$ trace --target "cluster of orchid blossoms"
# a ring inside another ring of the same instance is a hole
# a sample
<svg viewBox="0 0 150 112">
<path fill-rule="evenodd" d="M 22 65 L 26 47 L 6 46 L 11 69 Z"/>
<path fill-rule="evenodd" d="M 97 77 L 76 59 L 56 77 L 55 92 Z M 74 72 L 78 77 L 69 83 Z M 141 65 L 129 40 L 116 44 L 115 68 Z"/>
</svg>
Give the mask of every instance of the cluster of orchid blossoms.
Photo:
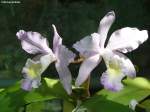
<svg viewBox="0 0 150 112">
<path fill-rule="evenodd" d="M 136 49 L 141 44 L 148 39 L 148 34 L 146 30 L 141 30 L 141 31 L 136 28 L 125 27 L 116 31 L 111 35 L 107 45 L 105 44 L 108 32 L 113 23 L 115 19 L 115 13 L 112 11 L 106 14 L 102 19 L 99 25 L 98 32 L 92 34 L 85 37 L 79 41 L 74 44 L 73 46 L 84 58 L 79 70 L 79 73 L 75 82 L 75 86 L 79 86 L 85 82 L 88 78 L 92 71 L 101 61 L 103 59 L 106 65 L 107 70 L 101 75 L 100 81 L 104 88 L 113 91 L 118 91 L 123 88 L 123 84 L 121 83 L 122 79 L 126 76 L 133 78 L 136 77 L 136 72 L 134 66 L 130 60 L 123 54 L 129 52 Z M 62 39 L 57 32 L 56 27 L 52 25 L 54 30 L 53 45 L 53 49 L 49 48 L 48 44 L 47 39 L 40 34 L 39 33 L 30 31 L 28 32 L 21 30 L 16 34 L 18 38 L 21 42 L 22 47 L 27 53 L 37 55 L 32 59 L 28 59 L 22 71 L 24 78 L 22 81 L 22 88 L 25 90 L 29 90 L 39 87 L 41 79 L 41 75 L 52 62 L 55 62 L 55 66 L 57 71 L 59 75 L 60 81 L 68 94 L 72 94 L 72 80 L 71 73 L 68 66 L 74 59 L 76 55 L 62 44 Z"/>
</svg>

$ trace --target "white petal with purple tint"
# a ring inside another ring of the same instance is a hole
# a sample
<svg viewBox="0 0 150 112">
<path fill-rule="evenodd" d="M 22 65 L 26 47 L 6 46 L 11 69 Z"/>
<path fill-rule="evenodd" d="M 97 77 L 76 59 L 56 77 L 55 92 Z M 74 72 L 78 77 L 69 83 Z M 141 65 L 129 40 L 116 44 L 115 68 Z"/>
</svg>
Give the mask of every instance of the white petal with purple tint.
<svg viewBox="0 0 150 112">
<path fill-rule="evenodd" d="M 148 39 L 148 32 L 145 30 L 141 30 L 141 31 L 136 28 L 124 27 L 126 28 L 123 28 L 114 32 L 111 36 L 108 42 L 107 48 L 112 50 L 116 50 L 121 52 L 126 53 L 136 49 L 137 47 L 138 49 L 138 46 Z"/>
<path fill-rule="evenodd" d="M 97 33 L 93 33 L 93 34 L 90 35 L 92 36 L 87 36 L 85 37 L 81 40 L 75 43 L 73 46 L 76 50 L 80 52 L 80 54 L 86 57 L 93 56 L 91 55 L 98 54 L 98 52 L 100 48 L 99 43 L 100 45 L 100 37 L 98 36 L 101 36 Z"/>
<path fill-rule="evenodd" d="M 136 76 L 136 72 L 135 68 L 133 64 L 128 57 L 127 57 L 123 54 L 119 52 L 115 51 L 117 52 L 113 52 L 115 56 L 116 55 L 119 57 L 117 59 L 120 64 L 121 70 L 124 75 L 125 73 L 125 75 L 130 77 L 131 78 L 135 78 Z"/>
<path fill-rule="evenodd" d="M 67 48 L 65 46 L 61 45 L 60 44 L 58 52 L 56 56 L 57 56 L 57 62 L 55 63 L 56 69 L 59 75 L 60 79 L 60 80 L 68 94 L 71 94 L 72 90 L 71 87 L 71 83 L 72 79 L 71 76 L 71 72 L 69 70 L 68 66 L 70 62 L 74 60 L 75 56 L 75 54 Z"/>
<path fill-rule="evenodd" d="M 33 88 L 37 88 L 41 83 L 40 84 L 42 72 L 43 73 L 46 69 L 49 65 L 51 63 L 56 60 L 54 59 L 56 58 L 53 58 L 49 53 L 48 55 L 40 56 L 33 59 L 35 60 L 28 59 L 25 66 L 22 71 L 23 75 L 24 73 L 24 78 L 22 84 L 22 88 L 26 90 L 31 90 Z"/>
<path fill-rule="evenodd" d="M 28 79 L 23 79 L 22 81 L 21 88 L 27 91 L 31 91 L 32 89 L 32 80 Z"/>
<path fill-rule="evenodd" d="M 56 55 L 57 59 L 57 61 L 61 62 L 62 63 L 67 66 L 68 66 L 70 62 L 74 61 L 74 59 L 76 55 L 71 51 L 63 45 L 59 46 L 58 54 Z"/>
<path fill-rule="evenodd" d="M 39 53 L 44 54 L 52 53 L 52 52 L 48 45 L 47 39 L 43 37 L 40 33 L 36 32 L 32 32 L 32 31 L 27 32 L 23 30 L 21 30 L 16 34 L 18 38 L 19 40 L 20 38 L 21 42 L 22 48 L 27 52 L 31 54 L 35 54 Z"/>
<path fill-rule="evenodd" d="M 100 55 L 95 55 L 93 56 L 88 58 L 84 60 L 80 67 L 78 76 L 75 83 L 76 86 L 80 86 L 84 81 L 86 81 L 90 74 L 93 69 L 100 63 L 101 59 Z"/>
<path fill-rule="evenodd" d="M 109 50 L 107 51 L 103 54 L 103 58 L 106 64 L 107 70 L 106 72 L 102 74 L 101 81 L 101 82 L 104 86 L 107 89 L 115 91 L 119 91 L 123 86 L 121 83 L 122 78 L 126 76 L 128 76 L 132 77 L 132 78 L 136 76 L 136 72 L 134 67 L 131 61 L 126 57 L 122 54 L 118 52 L 114 52 Z"/>
<path fill-rule="evenodd" d="M 59 35 L 55 26 L 56 25 L 52 25 L 54 31 L 53 44 L 53 50 L 55 54 L 57 52 L 59 48 L 58 48 L 61 44 L 62 46 L 62 39 Z"/>
<path fill-rule="evenodd" d="M 33 60 L 29 59 L 28 59 L 26 63 L 24 68 L 23 68 L 22 72 L 24 76 L 24 78 L 22 84 L 22 88 L 26 90 L 31 90 L 33 88 L 37 88 L 40 84 L 42 70 L 42 66 L 41 66 L 40 62 L 34 62 Z M 36 84 L 38 85 L 35 85 Z"/>
<path fill-rule="evenodd" d="M 100 44 L 101 48 L 104 48 L 104 46 L 107 36 L 109 30 L 111 26 L 115 20 L 115 15 L 114 11 L 110 11 L 112 12 L 108 12 L 101 20 L 99 25 L 98 32 L 100 36 Z"/>
<path fill-rule="evenodd" d="M 116 91 L 120 91 L 123 87 L 123 83 L 122 85 L 121 81 L 125 75 L 120 72 L 117 73 L 116 71 L 112 69 L 110 70 L 108 69 L 107 71 L 102 74 L 101 79 L 101 83 L 104 87 L 104 88 L 115 92 Z"/>
<path fill-rule="evenodd" d="M 71 82 L 72 80 L 71 73 L 68 67 L 64 64 L 60 62 L 56 62 L 55 65 L 57 71 L 59 75 L 60 80 L 63 86 L 69 95 L 70 94 L 72 93 L 71 85 L 72 86 Z"/>
</svg>

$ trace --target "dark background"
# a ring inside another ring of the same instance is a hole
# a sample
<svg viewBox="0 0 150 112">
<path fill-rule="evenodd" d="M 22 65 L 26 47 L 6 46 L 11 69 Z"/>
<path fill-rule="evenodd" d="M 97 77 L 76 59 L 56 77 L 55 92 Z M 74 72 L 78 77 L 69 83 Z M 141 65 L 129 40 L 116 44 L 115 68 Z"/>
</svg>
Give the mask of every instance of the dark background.
<svg viewBox="0 0 150 112">
<path fill-rule="evenodd" d="M 57 28 L 59 33 L 63 39 L 63 43 L 68 46 L 71 50 L 75 51 L 72 47 L 71 49 L 72 44 L 84 37 L 92 33 L 97 31 L 98 26 L 101 19 L 108 11 L 114 10 L 116 14 L 116 20 L 110 30 L 109 35 L 116 30 L 125 27 L 138 27 L 139 29 L 143 29 L 150 30 L 150 0 L 23 0 L 18 0 L 22 3 L 18 4 L 4 4 L 0 3 L 0 80 L 0 86 L 6 86 L 11 85 L 15 80 L 23 78 L 22 77 L 21 71 L 28 57 L 33 58 L 32 54 L 31 56 L 21 49 L 20 41 L 16 38 L 16 32 L 21 29 L 28 31 L 35 31 L 40 33 L 44 36 L 48 38 L 51 47 L 52 45 L 53 33 L 52 29 L 51 24 L 55 24 Z M 150 41 L 149 39 L 144 43 L 139 48 L 132 52 L 127 54 L 127 55 L 132 61 L 135 65 L 137 69 L 137 75 L 146 77 L 150 78 L 150 45 Z M 103 62 L 92 72 L 92 82 L 97 82 L 91 84 L 99 84 L 99 80 L 101 73 L 105 71 L 105 66 Z M 51 77 L 58 77 L 57 73 L 52 63 L 43 75 Z M 79 64 L 74 65 L 70 65 L 71 70 L 74 77 L 76 77 L 78 73 Z"/>
</svg>

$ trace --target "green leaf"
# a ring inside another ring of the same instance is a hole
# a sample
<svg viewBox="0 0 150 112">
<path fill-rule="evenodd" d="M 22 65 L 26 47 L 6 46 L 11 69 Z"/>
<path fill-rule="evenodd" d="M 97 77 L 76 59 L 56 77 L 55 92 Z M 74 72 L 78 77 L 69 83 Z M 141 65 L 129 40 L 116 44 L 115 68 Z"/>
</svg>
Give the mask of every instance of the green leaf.
<svg viewBox="0 0 150 112">
<path fill-rule="evenodd" d="M 89 111 L 84 111 L 87 112 L 134 112 L 130 109 L 129 108 L 129 107 L 115 102 L 108 100 L 104 97 L 102 96 L 95 96 L 89 99 L 84 103 L 82 104 L 81 108 L 85 108 Z"/>
<path fill-rule="evenodd" d="M 136 79 L 131 80 L 133 79 L 128 79 L 124 80 L 124 81 L 126 85 L 123 90 L 122 90 L 118 92 L 112 92 L 104 89 L 98 92 L 97 94 L 98 96 L 102 96 L 107 97 L 105 98 L 111 101 L 115 101 L 113 102 L 119 103 L 124 105 L 128 105 L 132 99 L 137 99 L 135 100 L 140 101 L 145 98 L 149 95 L 150 95 L 150 87 L 149 89 L 150 84 L 146 79 L 142 78 L 134 78 Z"/>
<path fill-rule="evenodd" d="M 21 89 L 20 86 L 20 82 L 18 82 L 14 85 L 13 86 L 6 89 L 1 92 L 0 91 L 0 95 L 1 95 L 5 94 L 6 95 L 2 97 L 1 102 L 6 102 L 5 99 L 9 99 L 9 106 L 7 104 L 6 107 L 9 108 L 10 105 L 13 109 L 9 112 L 16 112 L 23 108 L 24 108 L 25 105 L 31 103 L 41 101 L 50 100 L 58 98 L 62 99 L 69 100 L 69 98 L 67 94 L 58 80 L 52 79 L 44 78 L 44 80 L 42 80 L 42 85 L 38 88 L 28 92 Z M 2 112 L 1 109 L 0 107 L 0 112 Z M 1 104 L 0 106 L 1 108 Z M 6 98 L 3 98 L 4 97 Z"/>
<path fill-rule="evenodd" d="M 149 99 L 147 100 L 146 100 L 139 105 L 141 107 L 145 109 L 147 111 L 145 112 L 150 112 L 150 99 Z"/>
<path fill-rule="evenodd" d="M 133 79 L 129 78 L 125 79 L 123 82 L 128 85 L 138 87 L 138 88 L 150 90 L 150 81 L 145 78 L 141 77 L 137 77 Z"/>
<path fill-rule="evenodd" d="M 1 92 L 5 89 L 0 89 L 0 93 Z"/>
<path fill-rule="evenodd" d="M 67 93 L 64 89 L 62 85 L 59 80 L 52 79 L 48 78 L 44 78 L 46 84 L 45 88 L 46 86 L 47 90 L 46 89 L 47 93 L 50 93 L 56 97 L 59 98 L 67 100 L 69 96 Z"/>
<path fill-rule="evenodd" d="M 29 103 L 34 102 L 47 100 L 57 98 L 68 100 L 69 97 L 59 81 L 59 80 L 47 78 L 44 78 L 44 79 L 41 86 L 39 88 L 32 91 L 28 93 L 25 97 L 26 102 Z"/>
<path fill-rule="evenodd" d="M 63 102 L 63 112 L 73 112 L 71 111 L 75 108 L 73 104 L 65 100 Z"/>
<path fill-rule="evenodd" d="M 47 101 L 43 101 L 32 103 L 26 106 L 26 112 L 60 112 L 62 110 L 62 106 L 60 100 L 50 100 L 52 101 L 48 100 Z"/>
<path fill-rule="evenodd" d="M 7 94 L 3 93 L 4 94 L 0 93 L 0 112 L 14 112 L 14 107 L 10 106 L 11 105 L 10 98 L 5 95 Z"/>
</svg>

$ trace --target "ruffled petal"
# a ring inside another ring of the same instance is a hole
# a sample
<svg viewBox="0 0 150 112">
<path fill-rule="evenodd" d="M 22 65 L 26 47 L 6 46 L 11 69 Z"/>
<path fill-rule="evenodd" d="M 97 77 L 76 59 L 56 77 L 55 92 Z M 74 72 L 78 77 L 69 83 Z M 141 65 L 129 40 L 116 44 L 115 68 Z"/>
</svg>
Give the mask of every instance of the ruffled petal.
<svg viewBox="0 0 150 112">
<path fill-rule="evenodd" d="M 101 79 L 101 83 L 104 87 L 104 88 L 115 92 L 116 91 L 120 91 L 123 87 L 123 83 L 122 85 L 121 81 L 125 75 L 120 72 L 121 73 L 114 71 L 116 70 L 108 70 L 102 74 Z"/>
<path fill-rule="evenodd" d="M 114 11 L 110 11 L 112 12 L 109 12 L 104 16 L 100 22 L 98 30 L 98 32 L 100 35 L 100 44 L 101 48 L 104 48 L 104 46 L 107 36 L 109 30 L 111 26 L 115 20 L 115 15 Z"/>
<path fill-rule="evenodd" d="M 111 36 L 108 42 L 107 48 L 113 50 L 115 50 L 125 53 L 129 52 L 137 48 L 138 48 L 138 46 L 148 39 L 148 32 L 145 30 L 141 30 L 141 31 L 136 28 L 135 28 L 125 27 L 127 28 L 123 28 L 114 32 Z"/>
<path fill-rule="evenodd" d="M 100 45 L 100 35 L 98 33 L 94 33 L 92 34 L 90 35 L 92 36 L 87 36 L 85 37 L 81 40 L 77 42 L 73 45 L 73 49 L 74 47 L 78 52 L 79 50 L 80 54 L 86 57 L 89 57 L 98 53 L 100 48 L 99 43 Z"/>
<path fill-rule="evenodd" d="M 100 63 L 101 59 L 100 55 L 95 55 L 93 56 L 88 58 L 84 60 L 80 67 L 78 76 L 75 83 L 76 86 L 80 86 L 84 81 L 86 81 L 90 74 L 93 69 Z"/>
<path fill-rule="evenodd" d="M 125 74 L 125 75 L 130 77 L 131 78 L 135 78 L 136 76 L 136 72 L 135 68 L 133 64 L 128 57 L 127 57 L 123 54 L 118 52 L 114 52 L 114 53 L 116 56 L 117 58 L 118 56 L 117 60 L 120 61 L 121 64 L 120 65 L 122 73 Z"/>
<path fill-rule="evenodd" d="M 23 79 L 22 81 L 21 88 L 27 91 L 31 91 L 32 89 L 32 80 L 28 79 Z"/>
<path fill-rule="evenodd" d="M 125 75 L 131 77 L 129 78 L 133 78 L 136 77 L 136 73 L 134 65 L 132 63 L 129 58 L 128 58 L 123 54 L 116 51 L 107 51 L 109 52 L 105 52 L 105 55 L 104 53 L 103 58 L 106 64 L 107 68 L 111 68 L 115 70 L 119 70 L 121 72 Z"/>
<path fill-rule="evenodd" d="M 21 40 L 21 44 L 23 49 L 27 52 L 31 54 L 35 54 L 39 53 L 43 54 L 47 54 L 52 52 L 48 45 L 47 39 L 42 36 L 37 32 L 33 32 L 31 31 L 27 32 L 23 30 L 19 30 L 21 31 L 17 32 L 17 34 L 16 34 L 19 40 Z"/>
<path fill-rule="evenodd" d="M 41 75 L 46 69 L 49 65 L 51 63 L 56 60 L 49 54 L 48 55 L 40 56 L 39 56 L 39 60 L 37 60 L 38 58 L 36 58 L 36 62 L 35 60 L 34 62 L 35 58 L 34 60 L 28 59 L 26 63 L 24 69 L 23 67 L 22 73 L 24 74 L 24 78 L 22 82 L 22 88 L 25 90 L 31 90 L 33 88 L 38 88 L 41 83 L 40 84 L 41 79 Z"/>
<path fill-rule="evenodd" d="M 28 59 L 26 63 L 24 69 L 23 67 L 22 73 L 24 74 L 24 78 L 22 82 L 22 88 L 25 90 L 31 90 L 33 88 L 39 86 L 40 84 L 41 77 L 40 76 L 42 71 L 42 67 L 40 63 L 41 62 L 34 62 L 33 60 L 29 59 Z M 35 83 L 33 86 L 33 82 L 34 80 L 38 82 L 36 84 L 38 85 L 35 86 Z"/>
<path fill-rule="evenodd" d="M 101 82 L 107 90 L 108 89 L 114 91 L 118 91 L 124 86 L 121 83 L 122 78 L 126 76 L 132 77 L 132 78 L 136 76 L 136 72 L 134 67 L 132 63 L 127 57 L 122 54 L 118 52 L 114 52 L 109 50 L 107 51 L 103 54 L 103 58 L 106 64 L 107 70 L 105 73 L 104 72 L 101 78 Z"/>
<path fill-rule="evenodd" d="M 57 56 L 56 69 L 59 75 L 60 79 L 60 80 L 68 94 L 71 94 L 72 90 L 71 89 L 71 83 L 72 79 L 71 77 L 71 73 L 68 68 L 69 63 L 73 61 L 75 57 L 75 54 L 67 48 L 65 46 L 61 45 L 60 47 L 59 45 L 59 49 L 58 52 L 56 56 Z"/>
<path fill-rule="evenodd" d="M 55 54 L 56 50 L 57 52 L 59 48 L 58 48 L 61 44 L 62 46 L 62 39 L 59 35 L 55 26 L 56 25 L 52 25 L 54 31 L 53 44 L 53 50 Z"/>
</svg>

